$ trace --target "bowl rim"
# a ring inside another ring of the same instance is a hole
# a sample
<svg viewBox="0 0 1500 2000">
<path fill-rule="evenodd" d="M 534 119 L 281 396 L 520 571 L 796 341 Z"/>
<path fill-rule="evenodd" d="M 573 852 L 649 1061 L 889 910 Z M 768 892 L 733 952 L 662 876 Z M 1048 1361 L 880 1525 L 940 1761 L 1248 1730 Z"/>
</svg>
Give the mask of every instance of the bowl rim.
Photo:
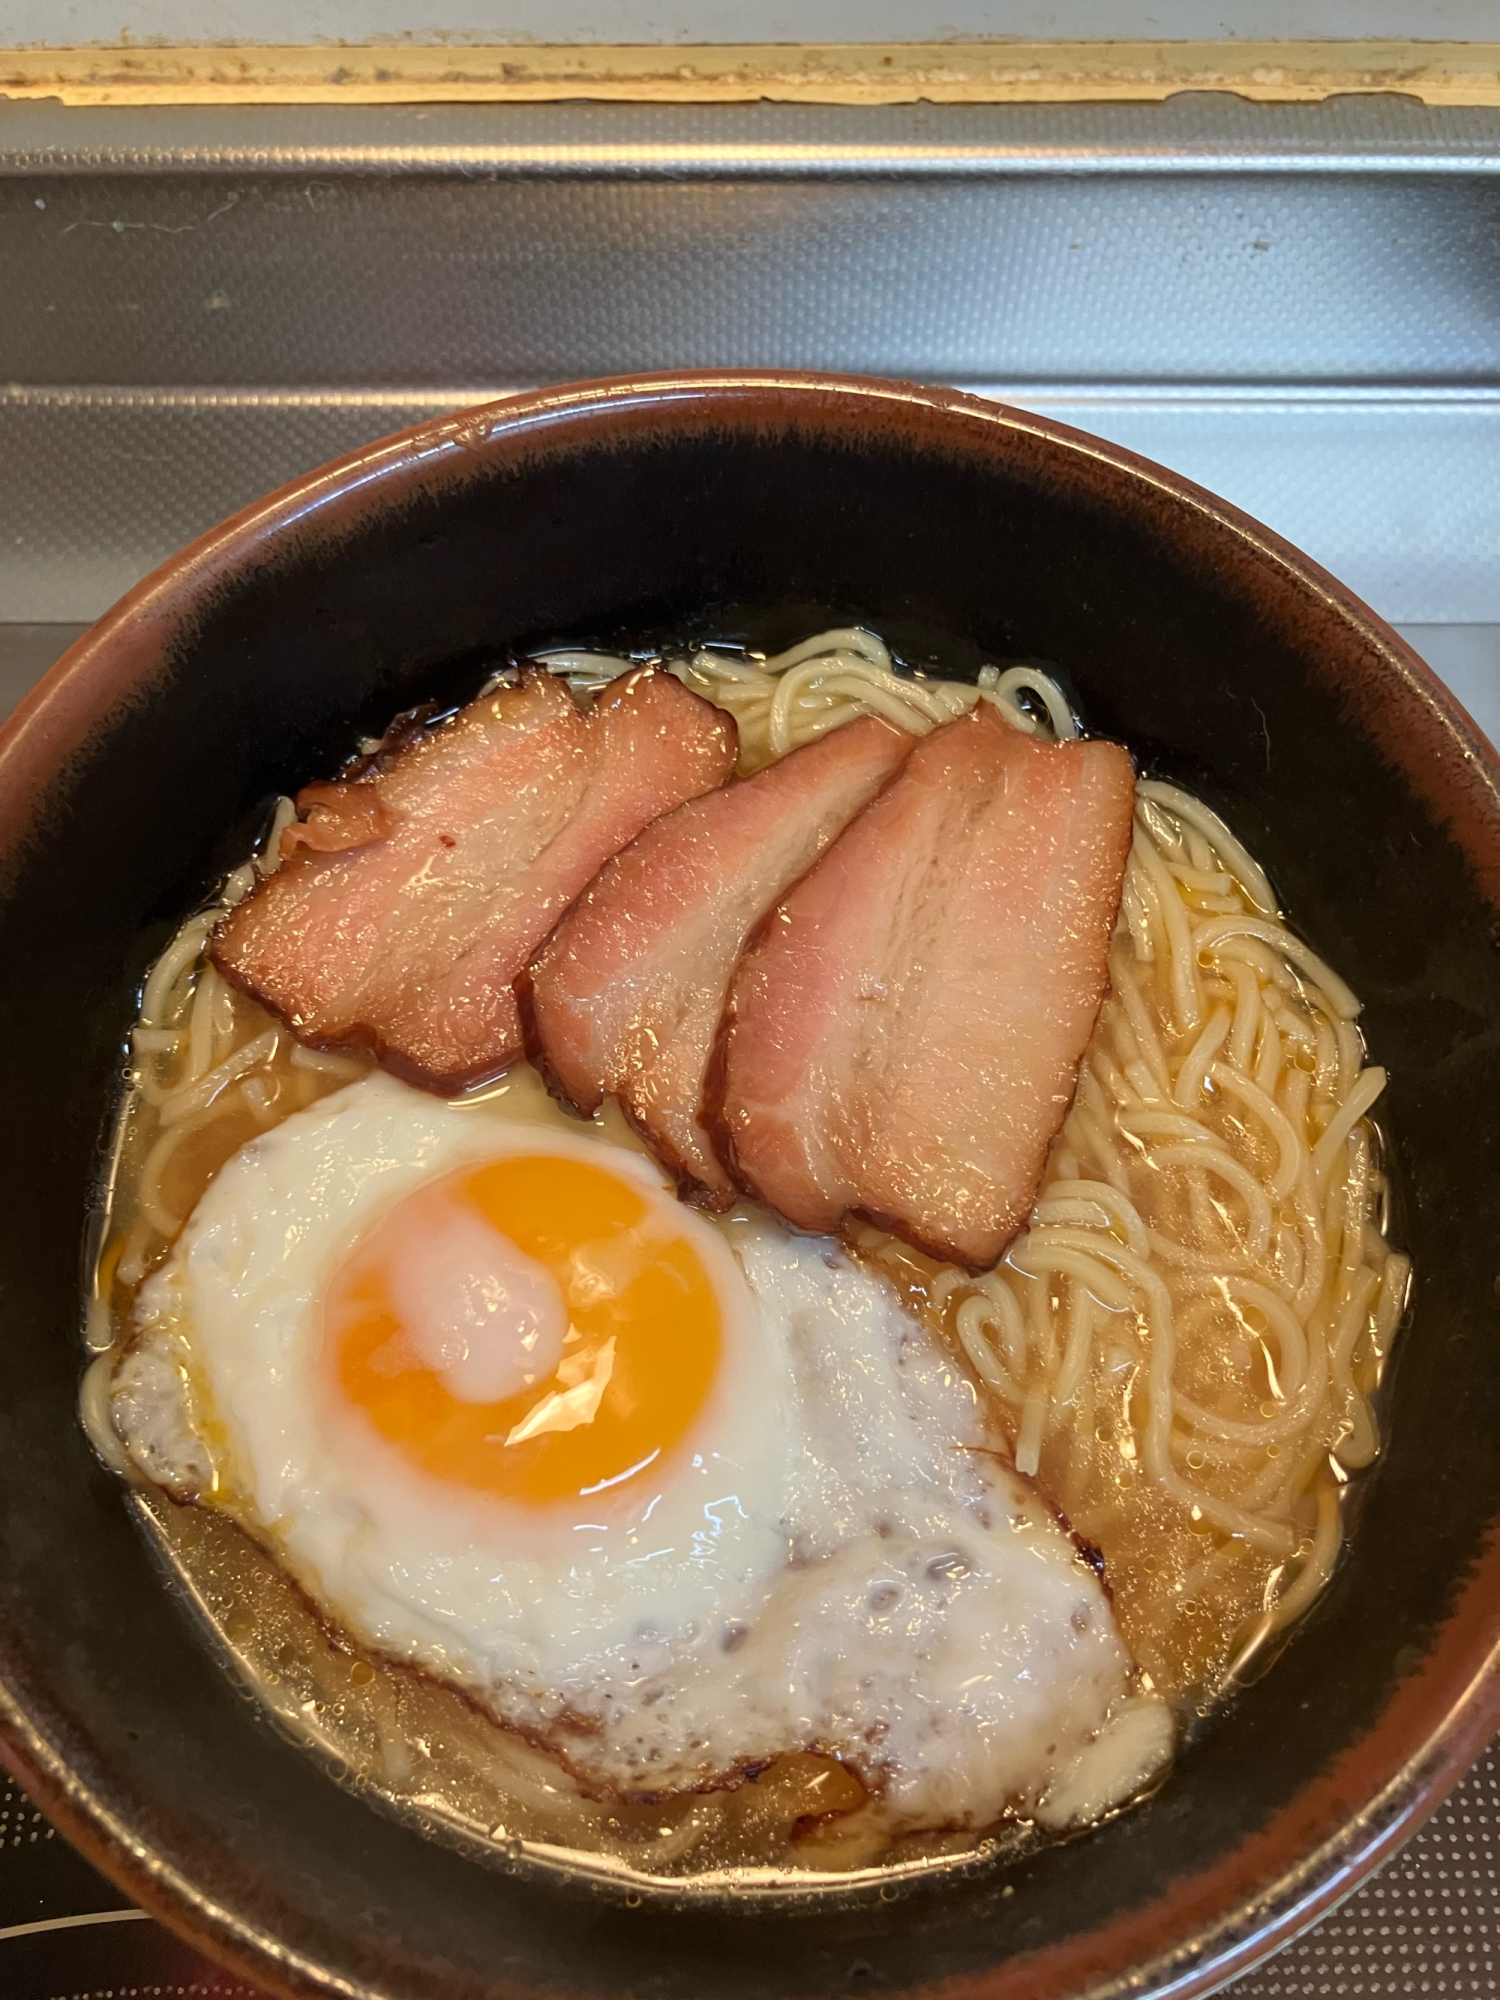
<svg viewBox="0 0 1500 2000">
<path fill-rule="evenodd" d="M 0 894 L 25 864 L 32 809 L 42 792 L 151 677 L 150 659 L 187 611 L 270 543 L 326 518 L 351 523 L 421 487 L 590 428 L 627 438 L 673 409 L 688 420 L 760 412 L 786 430 L 845 406 L 888 426 L 966 429 L 973 448 L 1020 433 L 1060 456 L 1085 457 L 1195 514 L 1257 562 L 1336 614 L 1422 703 L 1483 781 L 1487 811 L 1429 792 L 1424 802 L 1450 825 L 1494 903 L 1500 906 L 1500 759 L 1465 710 L 1398 634 L 1318 564 L 1238 508 L 1146 458 L 1068 425 L 968 393 L 881 378 L 775 370 L 681 370 L 603 378 L 511 395 L 395 432 L 299 476 L 210 529 L 139 582 L 64 653 L 0 729 Z M 1224 1860 L 1096 1928 L 943 1985 L 945 2000 L 1019 2000 L 1035 1994 L 1093 2000 L 1129 1993 L 1190 2000 L 1240 1975 L 1291 1941 L 1340 1902 L 1435 1810 L 1500 1724 L 1500 1538 L 1492 1534 L 1478 1562 L 1461 1582 L 1431 1651 L 1397 1687 L 1370 1731 Z M 0 1759 L 88 1860 L 154 1917 L 244 1980 L 281 1996 L 381 1994 L 287 1948 L 267 1926 L 213 1901 L 187 1875 L 135 1837 L 93 1785 L 72 1768 L 41 1713 L 46 1694 L 0 1659 Z M 1247 1894 L 1223 1878 L 1260 1872 L 1260 1886 Z"/>
</svg>

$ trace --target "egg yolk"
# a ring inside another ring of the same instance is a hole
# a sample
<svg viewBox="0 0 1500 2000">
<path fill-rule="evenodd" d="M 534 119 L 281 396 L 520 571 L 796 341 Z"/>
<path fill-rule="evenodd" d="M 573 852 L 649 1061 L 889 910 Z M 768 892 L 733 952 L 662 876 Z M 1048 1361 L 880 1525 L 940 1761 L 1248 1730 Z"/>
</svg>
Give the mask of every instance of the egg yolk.
<svg viewBox="0 0 1500 2000">
<path fill-rule="evenodd" d="M 325 1346 L 343 1396 L 391 1444 L 431 1476 L 533 1506 L 589 1494 L 643 1471 L 683 1438 L 710 1392 L 722 1347 L 722 1319 L 715 1287 L 691 1243 L 643 1192 L 604 1169 L 563 1155 L 516 1155 L 456 1172 L 406 1197 L 361 1239 L 329 1289 L 324 1306 Z"/>
</svg>

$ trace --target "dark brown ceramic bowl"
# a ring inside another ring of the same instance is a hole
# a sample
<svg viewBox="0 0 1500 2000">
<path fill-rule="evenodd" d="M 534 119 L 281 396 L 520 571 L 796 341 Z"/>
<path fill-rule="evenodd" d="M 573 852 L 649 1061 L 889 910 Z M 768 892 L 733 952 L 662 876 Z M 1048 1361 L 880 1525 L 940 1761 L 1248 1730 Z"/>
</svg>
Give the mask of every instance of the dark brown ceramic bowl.
<svg viewBox="0 0 1500 2000">
<path fill-rule="evenodd" d="M 1197 488 L 1092 438 L 998 406 L 906 385 L 813 378 L 684 376 L 539 393 L 409 432 L 299 482 L 205 538 L 135 591 L 58 666 L 0 738 L 0 1714 L 11 1765 L 77 1843 L 131 1894 L 245 1977 L 279 1992 L 410 1997 L 646 1994 L 661 2000 L 911 1992 L 1017 2000 L 1208 1990 L 1312 1921 L 1427 1814 L 1496 1725 L 1500 1498 L 1500 771 L 1490 747 L 1390 629 L 1296 551 Z M 1370 1050 L 1391 1072 L 1387 1114 L 1417 1292 L 1388 1384 L 1388 1437 L 1347 1559 L 1279 1662 L 1191 1747 L 1159 1796 L 1083 1839 L 949 1886 L 800 1910 L 662 1910 L 490 1871 L 372 1811 L 277 1736 L 224 1675 L 158 1577 L 76 1424 L 80 1246 L 139 978 L 175 924 L 243 849 L 268 796 L 336 765 L 360 735 L 420 698 L 469 690 L 506 647 L 718 633 L 772 645 L 851 618 L 872 622 L 906 654 L 963 674 L 983 656 L 1055 662 L 1094 729 L 1126 739 L 1150 771 L 1188 783 L 1223 811 L 1268 865 L 1296 922 L 1366 998 Z"/>
</svg>

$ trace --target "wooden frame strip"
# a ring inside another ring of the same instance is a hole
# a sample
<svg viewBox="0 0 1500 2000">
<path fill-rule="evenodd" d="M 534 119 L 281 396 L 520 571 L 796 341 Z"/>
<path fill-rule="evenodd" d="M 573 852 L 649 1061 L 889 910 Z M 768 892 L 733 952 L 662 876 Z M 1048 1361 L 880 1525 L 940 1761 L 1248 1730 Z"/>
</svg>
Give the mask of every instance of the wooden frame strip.
<svg viewBox="0 0 1500 2000">
<path fill-rule="evenodd" d="M 1158 101 L 1181 91 L 1223 90 L 1266 103 L 1312 101 L 1347 92 L 1401 93 L 1432 105 L 1500 106 L 1500 43 L 1395 42 L 1111 42 L 655 46 L 308 45 L 295 47 L 137 46 L 0 50 L 0 93 L 15 98 L 52 98 L 70 105 L 539 102 L 578 99 L 688 103 L 757 101 L 845 104 Z"/>
</svg>

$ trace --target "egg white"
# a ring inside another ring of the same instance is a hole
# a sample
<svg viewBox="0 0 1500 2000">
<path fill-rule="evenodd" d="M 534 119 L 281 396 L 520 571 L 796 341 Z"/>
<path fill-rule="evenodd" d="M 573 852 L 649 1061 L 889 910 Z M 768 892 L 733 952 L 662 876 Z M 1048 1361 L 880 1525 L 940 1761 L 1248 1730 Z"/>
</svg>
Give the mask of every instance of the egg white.
<svg viewBox="0 0 1500 2000">
<path fill-rule="evenodd" d="M 367 1643 L 476 1693 L 500 1719 L 546 1737 L 585 1784 L 605 1792 L 662 1794 L 711 1782 L 799 1747 L 841 1756 L 884 1796 L 895 1825 L 982 1827 L 1010 1807 L 1069 1824 L 1130 1795 L 1171 1751 L 1170 1713 L 1141 1689 L 1098 1580 L 1030 1487 L 997 1458 L 972 1383 L 884 1284 L 829 1240 L 797 1237 L 755 1209 L 713 1223 L 676 1203 L 655 1165 L 621 1135 L 565 1117 L 524 1069 L 480 1102 L 453 1106 L 375 1073 L 251 1142 L 222 1169 L 138 1303 L 135 1337 L 114 1375 L 112 1418 L 146 1476 L 229 1510 L 272 1548 L 320 1606 Z M 390 1204 L 452 1169 L 517 1150 L 562 1152 L 603 1164 L 665 1206 L 711 1276 L 725 1322 L 721 1368 L 688 1438 L 659 1462 L 608 1489 L 540 1507 L 486 1498 L 424 1474 L 328 1391 L 319 1363 L 321 1298 L 359 1233 Z"/>
</svg>

